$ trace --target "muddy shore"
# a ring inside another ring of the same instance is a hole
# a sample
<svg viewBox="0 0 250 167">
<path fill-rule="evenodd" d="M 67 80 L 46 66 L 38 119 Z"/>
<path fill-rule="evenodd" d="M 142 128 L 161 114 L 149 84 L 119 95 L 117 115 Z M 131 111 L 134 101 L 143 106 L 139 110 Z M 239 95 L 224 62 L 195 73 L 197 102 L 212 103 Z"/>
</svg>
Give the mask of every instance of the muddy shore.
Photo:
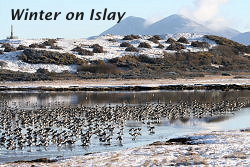
<svg viewBox="0 0 250 167">
<path fill-rule="evenodd" d="M 236 78 L 233 76 L 205 76 L 207 77 L 188 79 L 175 79 L 177 80 L 169 79 L 159 79 L 151 80 L 153 79 L 135 80 L 121 80 L 111 79 L 89 80 L 68 80 L 52 81 L 48 81 L 10 82 L 0 82 L 0 91 L 12 90 L 15 91 L 37 90 L 48 91 L 114 91 L 131 90 L 135 91 L 148 90 L 214 90 L 250 90 L 250 77 L 240 78 Z"/>
</svg>

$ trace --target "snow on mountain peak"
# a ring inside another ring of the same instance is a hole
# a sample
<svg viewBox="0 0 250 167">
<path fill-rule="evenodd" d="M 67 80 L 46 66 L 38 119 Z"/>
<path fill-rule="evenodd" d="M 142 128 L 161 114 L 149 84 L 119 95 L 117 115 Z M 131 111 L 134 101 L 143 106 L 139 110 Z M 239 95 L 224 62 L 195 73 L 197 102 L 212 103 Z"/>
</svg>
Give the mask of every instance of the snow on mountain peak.
<svg viewBox="0 0 250 167">
<path fill-rule="evenodd" d="M 138 17 L 134 17 L 132 16 L 128 17 L 104 32 L 99 35 L 103 35 L 111 34 L 120 35 L 127 35 L 131 34 L 142 35 L 159 35 L 170 34 L 187 32 L 189 33 L 193 33 L 210 34 L 222 36 L 230 38 L 239 34 L 239 33 L 241 33 L 236 30 L 229 28 L 225 28 L 221 30 L 213 30 L 201 24 L 200 24 L 193 20 L 182 15 L 174 14 L 173 14 L 154 23 L 150 24 L 146 24 L 146 20 L 142 18 Z"/>
</svg>

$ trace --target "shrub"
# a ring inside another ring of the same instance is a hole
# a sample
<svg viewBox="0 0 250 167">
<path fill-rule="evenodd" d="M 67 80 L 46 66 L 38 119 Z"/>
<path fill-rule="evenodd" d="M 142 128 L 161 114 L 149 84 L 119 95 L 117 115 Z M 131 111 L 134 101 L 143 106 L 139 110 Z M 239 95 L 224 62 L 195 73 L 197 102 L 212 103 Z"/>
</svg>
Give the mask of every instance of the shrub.
<svg viewBox="0 0 250 167">
<path fill-rule="evenodd" d="M 36 73 L 43 74 L 48 74 L 50 72 L 46 69 L 40 68 L 38 69 L 37 69 Z"/>
<path fill-rule="evenodd" d="M 24 54 L 22 54 L 18 56 L 19 59 L 25 62 L 31 61 L 27 59 L 29 58 Z"/>
<path fill-rule="evenodd" d="M 56 45 L 55 46 L 56 40 L 57 39 L 47 39 L 49 40 L 45 41 L 41 44 L 40 43 L 40 47 L 45 46 L 43 47 L 50 46 L 50 50 L 51 49 L 61 50 L 62 48 Z"/>
<path fill-rule="evenodd" d="M 62 47 L 60 47 L 56 45 L 52 45 L 51 47 L 50 45 L 50 49 L 61 50 L 62 50 Z"/>
<path fill-rule="evenodd" d="M 191 46 L 201 48 L 209 48 L 209 44 L 206 42 L 193 41 L 191 44 Z"/>
<path fill-rule="evenodd" d="M 20 44 L 17 48 L 17 50 L 23 50 L 27 48 L 27 46 L 21 45 Z"/>
<path fill-rule="evenodd" d="M 167 38 L 169 39 L 165 42 L 170 44 L 177 43 L 175 42 L 177 41 L 172 38 Z"/>
<path fill-rule="evenodd" d="M 164 51 L 163 52 L 163 56 L 166 57 L 172 56 L 174 54 Z"/>
<path fill-rule="evenodd" d="M 233 56 L 220 56 L 221 58 L 221 65 L 222 65 L 224 66 L 219 68 L 222 70 L 226 70 L 230 71 L 237 70 L 245 70 L 249 71 L 250 69 L 250 65 L 249 67 L 250 61 L 250 57 L 241 55 L 235 55 Z"/>
<path fill-rule="evenodd" d="M 25 49 L 23 52 L 23 54 L 19 56 L 19 60 L 20 59 L 25 62 L 35 64 L 43 63 L 44 64 L 52 64 L 65 65 L 76 64 L 80 64 L 85 63 L 85 61 L 76 57 L 75 55 L 67 53 L 63 53 L 55 52 L 40 50 L 29 49 Z"/>
<path fill-rule="evenodd" d="M 232 47 L 236 46 L 240 47 L 245 45 L 243 45 L 237 42 L 230 40 L 226 38 L 213 35 L 205 35 L 204 37 L 208 39 L 216 42 L 216 44 L 221 45 L 231 46 Z"/>
<path fill-rule="evenodd" d="M 151 45 L 145 42 L 141 42 L 138 47 L 141 48 L 151 48 Z"/>
<path fill-rule="evenodd" d="M 5 46 L 4 52 L 9 52 L 16 51 L 16 49 L 14 47 L 10 46 Z"/>
<path fill-rule="evenodd" d="M 130 52 L 139 52 L 139 50 L 133 46 L 129 47 L 128 46 L 125 50 L 125 51 Z"/>
<path fill-rule="evenodd" d="M 235 53 L 231 47 L 222 45 L 219 45 L 214 47 L 209 51 L 212 53 L 217 56 L 228 57 L 236 56 L 235 55 Z"/>
<path fill-rule="evenodd" d="M 136 35 L 131 34 L 133 35 L 128 35 L 124 36 L 123 40 L 129 40 L 140 39 L 140 36 Z"/>
<path fill-rule="evenodd" d="M 48 40 L 43 42 L 43 45 L 46 46 L 52 46 L 56 43 L 56 39 L 48 39 Z"/>
<path fill-rule="evenodd" d="M 103 64 L 106 64 L 104 60 L 94 60 L 89 63 L 97 65 Z"/>
<path fill-rule="evenodd" d="M 151 37 L 148 39 L 148 40 L 157 44 L 160 42 L 157 40 L 162 40 L 162 39 L 159 35 L 155 35 Z"/>
<path fill-rule="evenodd" d="M 74 51 L 78 53 L 80 55 L 86 55 L 93 56 L 94 55 L 93 52 L 85 49 L 82 49 L 82 48 L 78 46 L 75 48 L 71 50 Z"/>
<path fill-rule="evenodd" d="M 181 37 L 176 41 L 178 42 L 188 44 L 189 43 L 187 39 L 185 37 Z"/>
<path fill-rule="evenodd" d="M 74 48 L 70 51 L 78 52 L 82 50 L 82 48 L 78 46 Z"/>
<path fill-rule="evenodd" d="M 1 50 L 0 51 L 0 55 L 3 54 L 5 53 Z"/>
<path fill-rule="evenodd" d="M 120 47 L 132 47 L 134 45 L 131 45 L 131 44 L 127 42 L 124 42 L 120 44 Z"/>
<path fill-rule="evenodd" d="M 138 57 L 129 55 L 125 55 L 125 56 L 114 58 L 109 60 L 110 63 L 115 64 L 119 67 L 128 67 L 137 66 L 139 63 Z"/>
<path fill-rule="evenodd" d="M 103 47 L 98 44 L 95 44 L 89 47 L 93 48 L 93 52 L 96 53 L 104 53 Z"/>
<path fill-rule="evenodd" d="M 204 67 L 210 67 L 211 65 L 213 55 L 211 53 L 205 52 L 181 52 L 173 54 L 168 54 L 165 56 L 164 56 L 166 61 L 165 64 L 171 64 L 172 67 L 174 65 L 176 68 L 183 69 L 181 68 L 186 69 L 194 70 L 192 69 L 200 70 Z"/>
<path fill-rule="evenodd" d="M 149 38 L 148 40 L 156 44 L 159 44 L 159 41 L 157 39 L 153 38 Z"/>
<path fill-rule="evenodd" d="M 10 47 L 12 46 L 8 43 L 3 43 L 1 47 L 1 48 Z"/>
<path fill-rule="evenodd" d="M 107 41 L 112 42 L 117 42 L 117 40 L 115 39 L 107 39 Z"/>
<path fill-rule="evenodd" d="M 34 44 L 29 45 L 29 48 L 45 48 L 47 47 L 42 44 L 32 43 Z"/>
<path fill-rule="evenodd" d="M 226 38 L 212 35 L 207 35 L 205 36 L 204 37 L 210 40 L 216 41 L 215 42 L 219 45 L 227 46 L 231 48 L 232 48 L 235 54 L 244 53 L 250 53 L 250 47 L 248 46 L 246 46 L 237 42 L 230 40 Z"/>
<path fill-rule="evenodd" d="M 156 58 L 152 58 L 146 55 L 140 55 L 139 57 L 138 55 L 138 59 L 141 63 L 142 62 L 150 64 L 154 64 L 157 63 Z"/>
<path fill-rule="evenodd" d="M 99 73 L 114 74 L 119 73 L 120 70 L 117 67 L 117 66 L 110 64 L 103 63 L 99 64 L 85 65 L 79 65 L 77 69 L 78 72 L 83 72 L 81 71 L 95 73 Z"/>
<path fill-rule="evenodd" d="M 179 43 L 173 43 L 169 46 L 168 46 L 166 50 L 173 50 L 178 51 L 186 48 L 185 47 L 185 46 Z"/>
<path fill-rule="evenodd" d="M 76 79 L 77 77 L 75 74 L 71 73 L 65 71 L 61 73 L 50 72 L 42 73 L 43 72 L 39 70 L 37 70 L 41 72 L 31 73 L 16 71 L 4 70 L 0 70 L 0 80 L 3 81 L 34 81 L 51 80 L 69 80 Z"/>
<path fill-rule="evenodd" d="M 162 40 L 162 39 L 159 35 L 155 35 L 152 37 L 158 40 Z"/>
<path fill-rule="evenodd" d="M 164 48 L 164 45 L 160 44 L 156 47 L 162 49 Z"/>
<path fill-rule="evenodd" d="M 85 49 L 83 49 L 77 53 L 80 55 L 86 55 L 93 56 L 95 54 L 93 52 Z"/>
</svg>

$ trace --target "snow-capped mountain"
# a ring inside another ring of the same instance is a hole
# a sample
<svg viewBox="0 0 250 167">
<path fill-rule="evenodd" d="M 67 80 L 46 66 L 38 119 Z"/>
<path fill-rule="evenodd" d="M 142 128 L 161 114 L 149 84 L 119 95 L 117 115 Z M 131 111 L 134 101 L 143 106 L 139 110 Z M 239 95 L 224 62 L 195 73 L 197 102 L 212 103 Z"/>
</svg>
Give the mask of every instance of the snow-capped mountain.
<svg viewBox="0 0 250 167">
<path fill-rule="evenodd" d="M 150 25 L 145 24 L 146 20 L 142 18 L 136 17 L 128 17 L 119 23 L 99 35 L 115 34 L 113 35 L 126 35 L 130 34 L 145 35 L 156 35 L 171 34 L 188 32 L 189 33 L 210 34 L 212 34 L 222 36 L 229 38 L 231 38 L 240 34 L 240 32 L 236 30 L 230 28 L 226 28 L 219 30 L 215 31 L 184 16 L 175 14 L 167 17 L 157 22 Z"/>
<path fill-rule="evenodd" d="M 140 34 L 145 32 L 146 28 L 145 24 L 146 20 L 142 18 L 130 16 L 125 19 L 118 24 L 117 24 L 109 29 L 105 31 L 101 34 L 99 35 L 103 35 L 112 34 L 119 35 L 136 34 Z"/>
<path fill-rule="evenodd" d="M 246 45 L 250 45 L 250 32 L 244 32 L 246 33 L 242 33 L 232 38 L 232 40 L 233 40 Z"/>
<path fill-rule="evenodd" d="M 187 32 L 192 33 L 206 33 L 212 31 L 210 30 L 204 26 L 193 21 L 192 20 L 180 15 L 172 15 L 170 16 L 165 18 L 147 27 L 146 34 L 152 35 L 157 34 L 171 34 Z"/>
</svg>

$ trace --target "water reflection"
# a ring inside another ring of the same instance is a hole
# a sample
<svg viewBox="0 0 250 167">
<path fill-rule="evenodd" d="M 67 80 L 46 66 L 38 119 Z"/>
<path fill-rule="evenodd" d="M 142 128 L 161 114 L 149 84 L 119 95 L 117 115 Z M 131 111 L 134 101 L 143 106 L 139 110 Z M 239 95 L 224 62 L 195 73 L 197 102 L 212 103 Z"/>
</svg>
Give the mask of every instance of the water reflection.
<svg viewBox="0 0 250 167">
<path fill-rule="evenodd" d="M 74 105 L 87 105 L 89 106 L 97 104 L 101 105 L 108 104 L 119 104 L 123 103 L 130 104 L 136 104 L 155 103 L 162 102 L 162 103 L 171 101 L 174 102 L 181 102 L 181 101 L 189 103 L 195 100 L 199 102 L 209 103 L 218 102 L 225 100 L 234 100 L 240 98 L 250 98 L 249 91 L 230 91 L 226 92 L 222 91 L 156 91 L 134 92 L 122 92 L 116 91 L 118 92 L 20 92 L 0 92 L 0 107 L 4 103 L 9 106 L 16 107 L 14 106 L 23 107 L 39 107 L 43 106 Z"/>
</svg>

